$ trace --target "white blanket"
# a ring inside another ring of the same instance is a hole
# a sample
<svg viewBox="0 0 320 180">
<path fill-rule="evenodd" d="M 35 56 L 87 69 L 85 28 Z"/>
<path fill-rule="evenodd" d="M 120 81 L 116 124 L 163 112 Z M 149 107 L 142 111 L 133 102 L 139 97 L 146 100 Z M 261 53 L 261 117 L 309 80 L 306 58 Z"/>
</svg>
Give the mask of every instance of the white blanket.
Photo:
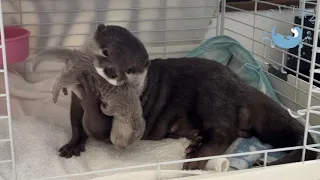
<svg viewBox="0 0 320 180">
<path fill-rule="evenodd" d="M 58 149 L 63 145 L 68 142 L 71 136 L 71 130 L 69 118 L 69 110 L 70 96 L 65 96 L 61 93 L 57 104 L 52 104 L 51 90 L 55 77 L 48 78 L 30 83 L 26 81 L 18 74 L 11 71 L 9 75 L 11 102 L 13 121 L 13 132 L 17 174 L 19 179 L 30 179 L 55 176 L 113 168 L 143 164 L 174 160 L 184 159 L 184 149 L 188 146 L 189 141 L 185 139 L 181 139 L 177 140 L 167 139 L 160 141 L 141 141 L 129 149 L 122 152 L 116 151 L 114 147 L 91 139 L 87 143 L 85 152 L 79 157 L 74 157 L 70 159 L 62 158 L 58 156 Z M 229 165 L 227 159 L 217 159 L 210 161 L 211 166 L 206 168 L 219 172 L 227 170 Z M 10 159 L 10 148 L 9 143 L 0 143 L 0 160 Z M 10 179 L 10 164 L 0 164 L 0 179 Z M 0 120 L 0 138 L 8 138 L 8 128 L 6 120 Z M 6 114 L 6 109 L 5 98 L 0 100 L 0 115 Z M 180 170 L 183 164 L 174 164 L 176 165 L 164 166 L 161 169 Z M 3 77 L 0 78 L 0 93 L 4 93 L 4 86 Z M 96 178 L 100 176 L 84 176 L 83 179 Z M 148 176 L 142 179 L 153 179 L 153 176 Z M 152 168 L 139 169 L 141 170 L 156 169 Z M 115 174 L 113 173 L 104 173 L 103 175 Z M 76 179 L 82 179 L 79 175 Z"/>
</svg>

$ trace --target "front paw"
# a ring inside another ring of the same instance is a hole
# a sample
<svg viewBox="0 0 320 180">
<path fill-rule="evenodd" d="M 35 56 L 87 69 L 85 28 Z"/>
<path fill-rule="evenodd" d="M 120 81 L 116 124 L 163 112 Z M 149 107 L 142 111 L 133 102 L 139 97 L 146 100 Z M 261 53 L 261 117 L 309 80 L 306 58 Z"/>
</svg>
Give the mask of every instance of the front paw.
<svg viewBox="0 0 320 180">
<path fill-rule="evenodd" d="M 200 136 L 198 136 L 192 140 L 190 144 L 186 149 L 185 151 L 186 155 L 186 159 L 196 158 L 201 157 L 203 157 L 202 150 L 203 152 L 203 141 L 202 143 L 203 138 Z M 203 161 L 187 162 L 183 164 L 183 169 L 188 170 L 193 170 L 198 169 L 202 170 L 205 168 L 207 161 L 208 160 Z"/>
<path fill-rule="evenodd" d="M 81 105 L 86 111 L 86 109 L 91 110 L 96 110 L 99 108 L 100 104 L 100 93 L 95 87 L 95 81 L 93 77 L 89 74 L 83 73 L 85 74 L 81 74 L 78 76 L 78 80 L 80 84 L 77 88 L 78 93 L 81 98 Z"/>
<path fill-rule="evenodd" d="M 80 156 L 80 153 L 85 151 L 85 145 L 86 139 L 81 139 L 81 140 L 74 141 L 76 140 L 70 140 L 70 142 L 66 144 L 59 149 L 59 156 L 61 157 L 70 158 L 74 155 L 75 156 Z"/>
</svg>

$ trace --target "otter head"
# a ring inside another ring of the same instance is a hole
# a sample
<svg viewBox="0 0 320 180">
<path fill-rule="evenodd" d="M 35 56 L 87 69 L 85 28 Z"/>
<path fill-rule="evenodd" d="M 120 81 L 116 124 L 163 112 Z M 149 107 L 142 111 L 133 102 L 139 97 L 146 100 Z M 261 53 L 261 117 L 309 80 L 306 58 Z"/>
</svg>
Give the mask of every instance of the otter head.
<svg viewBox="0 0 320 180">
<path fill-rule="evenodd" d="M 97 73 L 111 84 L 115 86 L 121 85 L 125 83 L 129 85 L 139 86 L 143 84 L 145 79 L 150 62 L 148 54 L 144 46 L 141 41 L 125 28 L 119 26 L 111 25 L 105 26 L 104 24 L 100 24 L 97 28 L 95 33 L 91 40 L 85 47 L 86 50 L 94 51 L 94 53 L 98 56 L 94 63 Z"/>
</svg>

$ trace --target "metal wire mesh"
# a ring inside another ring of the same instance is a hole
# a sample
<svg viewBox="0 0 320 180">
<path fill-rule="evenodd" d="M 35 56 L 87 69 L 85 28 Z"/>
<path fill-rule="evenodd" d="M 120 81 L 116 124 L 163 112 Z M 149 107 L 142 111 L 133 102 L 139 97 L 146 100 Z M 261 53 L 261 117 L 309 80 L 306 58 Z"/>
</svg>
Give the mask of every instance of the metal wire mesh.
<svg viewBox="0 0 320 180">
<path fill-rule="evenodd" d="M 309 75 L 301 73 L 299 66 L 301 62 L 309 64 L 311 63 L 311 57 L 307 58 L 302 55 L 301 48 L 298 48 L 298 53 L 294 54 L 277 47 L 271 48 L 270 42 L 263 40 L 264 32 L 270 35 L 273 26 L 281 27 L 280 31 L 284 32 L 285 35 L 294 26 L 300 27 L 305 30 L 314 31 L 312 27 L 305 26 L 302 20 L 301 24 L 294 23 L 294 17 L 303 14 L 300 13 L 308 10 L 307 14 L 311 16 L 316 15 L 312 10 L 314 9 L 304 9 L 305 4 L 316 4 L 313 2 L 306 2 L 300 1 L 300 7 L 286 6 L 282 5 L 281 8 L 282 9 L 279 13 L 278 7 L 281 5 L 264 1 L 256 1 L 256 9 L 252 9 L 251 11 L 245 10 L 227 5 L 226 7 L 243 14 L 243 17 L 250 18 L 249 22 L 245 18 L 240 18 L 231 14 L 225 16 L 225 24 L 224 33 L 233 37 L 234 37 L 241 42 L 250 42 L 243 45 L 250 50 L 255 57 L 263 64 L 267 64 L 264 70 L 269 76 L 278 96 L 284 105 L 294 110 L 306 108 L 307 104 L 305 100 L 308 94 L 308 85 L 301 81 L 302 77 L 305 82 L 309 82 Z M 284 80 L 273 73 L 270 73 L 269 68 L 269 64 L 280 70 L 283 75 L 287 76 L 288 80 Z M 274 9 L 266 11 L 257 11 L 257 5 L 266 4 L 274 6 Z M 287 59 L 290 57 L 297 59 L 297 67 L 294 68 L 287 66 Z M 319 96 L 316 94 L 311 95 L 315 101 L 313 105 L 318 104 Z M 307 42 L 303 42 L 303 46 L 312 48 L 312 41 Z M 236 29 L 231 26 L 235 23 L 239 26 L 244 27 L 243 30 Z M 314 83 L 319 83 L 319 79 L 314 79 Z M 317 119 L 317 116 L 312 116 L 312 119 Z M 316 63 L 316 68 L 320 65 Z"/>
<path fill-rule="evenodd" d="M 213 9 L 217 7 L 217 2 L 206 0 L 196 2 L 190 1 L 181 1 L 177 0 L 171 1 L 162 0 L 142 1 L 136 0 L 112 1 L 97 0 L 88 2 L 84 0 L 71 1 L 61 0 L 44 0 L 40 1 L 34 0 L 23 0 L 19 1 L 7 1 L 6 5 L 4 18 L 7 25 L 20 25 L 31 31 L 30 45 L 32 54 L 45 47 L 54 46 L 77 47 L 82 44 L 89 34 L 93 32 L 97 24 L 101 23 L 121 25 L 127 28 L 140 38 L 146 45 L 148 50 L 152 57 L 163 57 L 168 53 L 172 53 L 172 55 L 180 56 L 200 43 L 203 39 L 203 35 L 208 29 L 208 24 L 212 18 Z M 181 44 L 190 46 L 189 48 L 181 47 Z M 172 45 L 172 49 L 167 47 Z"/>
<path fill-rule="evenodd" d="M 284 105 L 293 110 L 305 109 L 307 123 L 311 122 L 313 126 L 306 126 L 306 132 L 320 133 L 315 129 L 319 128 L 319 114 L 309 110 L 316 104 L 320 104 L 320 97 L 317 90 L 310 82 L 320 83 L 320 79 L 313 79 L 314 67 L 320 67 L 315 61 L 318 48 L 317 41 L 303 42 L 303 46 L 312 48 L 312 56 L 306 59 L 300 47 L 297 54 L 292 53 L 276 47 L 272 48 L 267 41 L 263 40 L 264 32 L 270 35 L 272 26 L 276 25 L 281 28 L 281 32 L 287 32 L 293 25 L 314 32 L 313 38 L 318 39 L 319 15 L 309 9 L 308 15 L 314 16 L 314 25 L 316 29 L 305 25 L 303 20 L 299 25 L 292 20 L 305 11 L 306 4 L 316 5 L 316 2 L 306 2 L 301 0 L 299 7 L 287 5 L 281 5 L 265 1 L 255 0 L 254 9 L 247 10 L 229 5 L 225 0 L 221 4 L 221 10 L 218 1 L 210 0 L 125 0 L 121 1 L 113 0 L 106 1 L 102 0 L 89 1 L 85 0 L 3 0 L 1 5 L 3 12 L 3 20 L 5 25 L 21 26 L 31 31 L 30 44 L 30 52 L 35 53 L 44 48 L 54 46 L 60 46 L 74 48 L 81 46 L 86 39 L 100 23 L 120 25 L 127 28 L 141 39 L 146 46 L 151 58 L 164 57 L 179 57 L 198 46 L 202 42 L 210 37 L 221 34 L 228 35 L 239 41 L 261 62 L 263 69 L 268 76 L 279 98 Z M 158 178 L 161 179 L 161 165 L 224 157 L 239 156 L 264 153 L 264 159 L 267 160 L 268 153 L 297 149 L 307 149 L 319 152 L 318 144 L 307 146 L 304 142 L 303 146 L 227 155 L 158 163 L 131 167 L 112 169 L 60 176 L 51 178 L 75 177 L 79 176 L 110 171 L 120 171 L 126 169 L 131 169 L 147 167 L 153 167 L 158 170 Z M 304 74 L 299 71 L 300 61 L 309 64 L 311 74 Z M 297 58 L 297 67 L 293 68 L 287 66 L 288 57 Z M 266 4 L 276 7 L 271 11 L 259 11 L 258 6 Z M 7 90 L 7 94 L 0 94 L 0 98 L 7 97 L 8 112 L 10 112 L 9 95 Z M 269 69 L 274 68 L 287 78 L 283 78 Z M 14 168 L 14 155 L 12 160 L 0 161 L 0 163 L 12 162 Z M 8 139 L 0 140 L 0 143 L 12 141 L 12 136 Z M 0 118 L 11 120 L 11 114 Z M 0 72 L 6 75 L 7 71 L 6 66 Z M 233 12 L 226 12 L 226 8 L 233 9 Z M 281 6 L 281 12 L 276 11 Z M 3 25 L 1 30 L 3 38 Z"/>
</svg>

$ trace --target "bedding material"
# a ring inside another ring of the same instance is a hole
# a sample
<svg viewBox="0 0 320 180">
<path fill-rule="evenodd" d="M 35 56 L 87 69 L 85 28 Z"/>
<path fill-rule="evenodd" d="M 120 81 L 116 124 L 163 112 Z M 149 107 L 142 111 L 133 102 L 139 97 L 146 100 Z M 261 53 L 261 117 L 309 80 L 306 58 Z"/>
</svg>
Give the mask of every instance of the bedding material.
<svg viewBox="0 0 320 180">
<path fill-rule="evenodd" d="M 59 157 L 58 149 L 68 141 L 71 136 L 71 131 L 69 117 L 69 110 L 70 96 L 61 96 L 57 104 L 52 103 L 51 90 L 55 77 L 47 78 L 38 81 L 36 80 L 32 83 L 25 81 L 23 77 L 13 71 L 9 71 L 9 75 L 11 102 L 13 120 L 12 122 L 17 174 L 19 179 L 31 179 L 55 176 L 114 168 L 168 161 L 184 159 L 184 152 L 190 141 L 183 138 L 178 140 L 168 139 L 160 141 L 141 141 L 133 146 L 129 149 L 119 152 L 112 146 L 90 139 L 88 141 L 85 152 L 79 157 L 75 157 L 68 159 Z M 219 172 L 228 170 L 229 164 L 227 159 L 221 158 L 222 159 L 211 160 L 207 167 L 210 172 Z M 10 159 L 10 143 L 0 143 L 0 160 Z M 10 164 L 0 164 L 0 179 L 10 179 Z M 0 138 L 8 138 L 8 126 L 6 120 L 0 120 Z M 98 177 L 102 175 L 109 175 L 114 173 L 108 172 L 98 174 L 98 176 L 78 176 L 73 178 L 78 180 Z M 162 169 L 177 170 L 182 169 L 182 163 L 168 166 L 163 166 Z M 0 115 L 6 114 L 6 108 L 5 99 L 1 99 L 0 104 Z M 4 86 L 3 78 L 1 78 L 0 85 L 0 93 L 4 92 Z M 154 167 L 136 170 L 154 170 Z"/>
</svg>

